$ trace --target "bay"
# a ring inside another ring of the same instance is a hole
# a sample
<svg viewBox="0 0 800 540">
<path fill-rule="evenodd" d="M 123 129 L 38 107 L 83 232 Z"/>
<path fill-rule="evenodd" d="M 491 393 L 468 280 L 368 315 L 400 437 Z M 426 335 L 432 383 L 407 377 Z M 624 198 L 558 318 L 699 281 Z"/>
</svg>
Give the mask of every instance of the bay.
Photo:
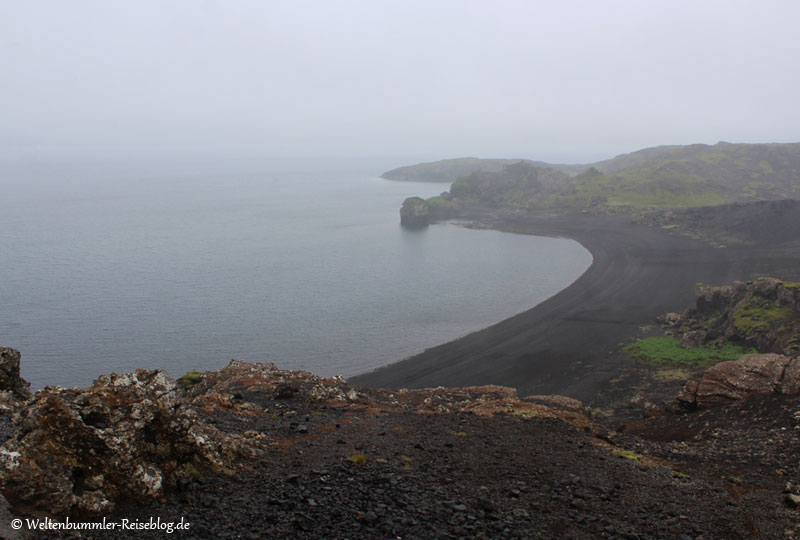
<svg viewBox="0 0 800 540">
<path fill-rule="evenodd" d="M 4 199 L 0 213 L 0 344 L 22 350 L 22 374 L 36 387 L 50 384 L 86 386 L 101 373 L 133 371 L 136 367 L 165 369 L 176 377 L 192 369 L 219 369 L 231 359 L 274 362 L 284 369 L 305 369 L 324 375 L 361 373 L 404 358 L 526 310 L 563 289 L 584 272 L 592 256 L 575 241 L 469 229 L 453 224 L 436 225 L 417 232 L 400 228 L 398 208 L 407 195 L 429 197 L 447 189 L 448 185 L 389 182 L 364 166 L 335 164 L 214 168 L 69 164 L 5 167 L 0 183 Z"/>
</svg>

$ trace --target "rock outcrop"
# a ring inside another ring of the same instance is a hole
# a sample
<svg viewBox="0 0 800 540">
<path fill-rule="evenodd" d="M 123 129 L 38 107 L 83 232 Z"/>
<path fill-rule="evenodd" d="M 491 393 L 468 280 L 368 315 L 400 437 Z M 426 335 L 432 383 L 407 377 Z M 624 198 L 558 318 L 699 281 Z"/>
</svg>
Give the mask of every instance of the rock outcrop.
<svg viewBox="0 0 800 540">
<path fill-rule="evenodd" d="M 201 471 L 224 471 L 234 466 L 238 458 L 255 451 L 241 439 L 225 434 L 199 421 L 195 412 L 189 408 L 175 382 L 161 371 L 139 370 L 132 374 L 102 376 L 88 389 L 47 387 L 37 392 L 31 402 L 21 409 L 15 417 L 16 430 L 0 449 L 0 490 L 16 510 L 26 512 L 44 512 L 52 515 L 95 514 L 110 510 L 119 498 L 160 497 L 182 479 L 196 475 Z"/>
<path fill-rule="evenodd" d="M 427 226 L 430 222 L 430 211 L 425 200 L 419 197 L 410 197 L 405 200 L 400 210 L 401 226 L 408 228 L 421 228 Z"/>
<path fill-rule="evenodd" d="M 20 361 L 21 355 L 19 351 L 11 348 L 4 347 L 0 347 L 0 392 L 11 392 L 16 399 L 26 399 L 30 398 L 30 384 L 20 376 Z"/>
<path fill-rule="evenodd" d="M 700 381 L 688 381 L 676 399 L 678 405 L 685 409 L 701 409 L 726 404 L 751 397 L 773 394 L 793 395 L 800 393 L 800 359 L 774 354 L 751 354 L 734 361 L 723 362 L 713 366 L 706 371 Z"/>
<path fill-rule="evenodd" d="M 774 278 L 763 278 L 749 282 L 737 281 L 727 286 L 716 286 L 698 285 L 696 304 L 695 308 L 686 310 L 682 315 L 669 314 L 661 319 L 686 345 L 695 346 L 727 340 L 752 348 L 761 353 L 775 353 L 793 356 L 800 353 L 798 338 L 800 334 L 800 284 L 784 282 Z"/>
</svg>

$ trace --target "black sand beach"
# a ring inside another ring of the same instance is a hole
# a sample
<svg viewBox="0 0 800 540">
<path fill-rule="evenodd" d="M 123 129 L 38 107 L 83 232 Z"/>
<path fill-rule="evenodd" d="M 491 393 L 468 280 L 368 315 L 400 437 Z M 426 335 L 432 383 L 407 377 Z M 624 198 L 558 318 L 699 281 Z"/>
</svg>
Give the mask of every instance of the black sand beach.
<svg viewBox="0 0 800 540">
<path fill-rule="evenodd" d="M 800 258 L 795 245 L 762 243 L 757 247 L 713 248 L 707 243 L 671 233 L 667 230 L 633 223 L 628 216 L 529 216 L 490 221 L 488 226 L 510 232 L 574 238 L 590 251 L 594 259 L 589 269 L 569 287 L 532 309 L 484 329 L 370 373 L 350 378 L 350 382 L 358 385 L 402 388 L 496 384 L 517 388 L 521 394 L 561 394 L 584 400 L 589 399 L 620 371 L 622 361 L 618 354 L 619 348 L 639 333 L 641 326 L 655 323 L 656 316 L 671 311 L 682 311 L 694 301 L 696 283 L 722 284 L 767 274 L 790 280 Z"/>
</svg>

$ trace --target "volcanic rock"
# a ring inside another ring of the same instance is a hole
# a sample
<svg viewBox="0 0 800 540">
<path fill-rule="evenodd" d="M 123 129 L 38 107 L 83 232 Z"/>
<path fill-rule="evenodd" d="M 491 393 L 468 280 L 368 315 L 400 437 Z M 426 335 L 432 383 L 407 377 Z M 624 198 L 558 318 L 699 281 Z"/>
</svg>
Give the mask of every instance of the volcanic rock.
<svg viewBox="0 0 800 540">
<path fill-rule="evenodd" d="M 18 413 L 14 420 L 17 427 L 13 436 L 0 447 L 0 490 L 14 508 L 65 516 L 71 511 L 93 514 L 109 511 L 120 498 L 158 498 L 181 477 L 190 477 L 203 470 L 227 471 L 237 459 L 253 452 L 240 437 L 225 434 L 198 421 L 196 413 L 188 408 L 175 382 L 161 371 L 139 370 L 132 374 L 100 376 L 89 389 L 47 387 L 37 392 L 32 401 Z"/>
</svg>

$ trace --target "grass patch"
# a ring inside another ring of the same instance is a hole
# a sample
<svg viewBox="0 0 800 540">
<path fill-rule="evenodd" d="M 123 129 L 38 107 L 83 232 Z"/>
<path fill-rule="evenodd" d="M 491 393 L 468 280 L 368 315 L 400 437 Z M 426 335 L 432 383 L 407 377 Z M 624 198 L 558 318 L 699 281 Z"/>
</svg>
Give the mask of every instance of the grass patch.
<svg viewBox="0 0 800 540">
<path fill-rule="evenodd" d="M 431 211 L 438 210 L 455 208 L 456 204 L 451 201 L 446 199 L 440 195 L 441 196 L 436 196 L 426 199 L 425 201 Z"/>
<path fill-rule="evenodd" d="M 203 373 L 193 370 L 187 373 L 176 380 L 180 387 L 185 390 L 189 390 L 203 379 Z"/>
<path fill-rule="evenodd" d="M 636 452 L 620 448 L 616 448 L 612 450 L 614 454 L 622 457 L 636 462 L 643 465 L 650 467 L 655 467 L 660 465 L 654 460 Z"/>
<path fill-rule="evenodd" d="M 748 350 L 740 346 L 727 342 L 721 348 L 711 347 L 703 347 L 685 348 L 680 346 L 678 338 L 655 336 L 642 339 L 625 347 L 623 351 L 632 357 L 657 366 L 683 366 L 700 367 L 709 366 L 722 361 L 737 359 L 743 355 L 754 351 L 752 349 Z"/>
</svg>

